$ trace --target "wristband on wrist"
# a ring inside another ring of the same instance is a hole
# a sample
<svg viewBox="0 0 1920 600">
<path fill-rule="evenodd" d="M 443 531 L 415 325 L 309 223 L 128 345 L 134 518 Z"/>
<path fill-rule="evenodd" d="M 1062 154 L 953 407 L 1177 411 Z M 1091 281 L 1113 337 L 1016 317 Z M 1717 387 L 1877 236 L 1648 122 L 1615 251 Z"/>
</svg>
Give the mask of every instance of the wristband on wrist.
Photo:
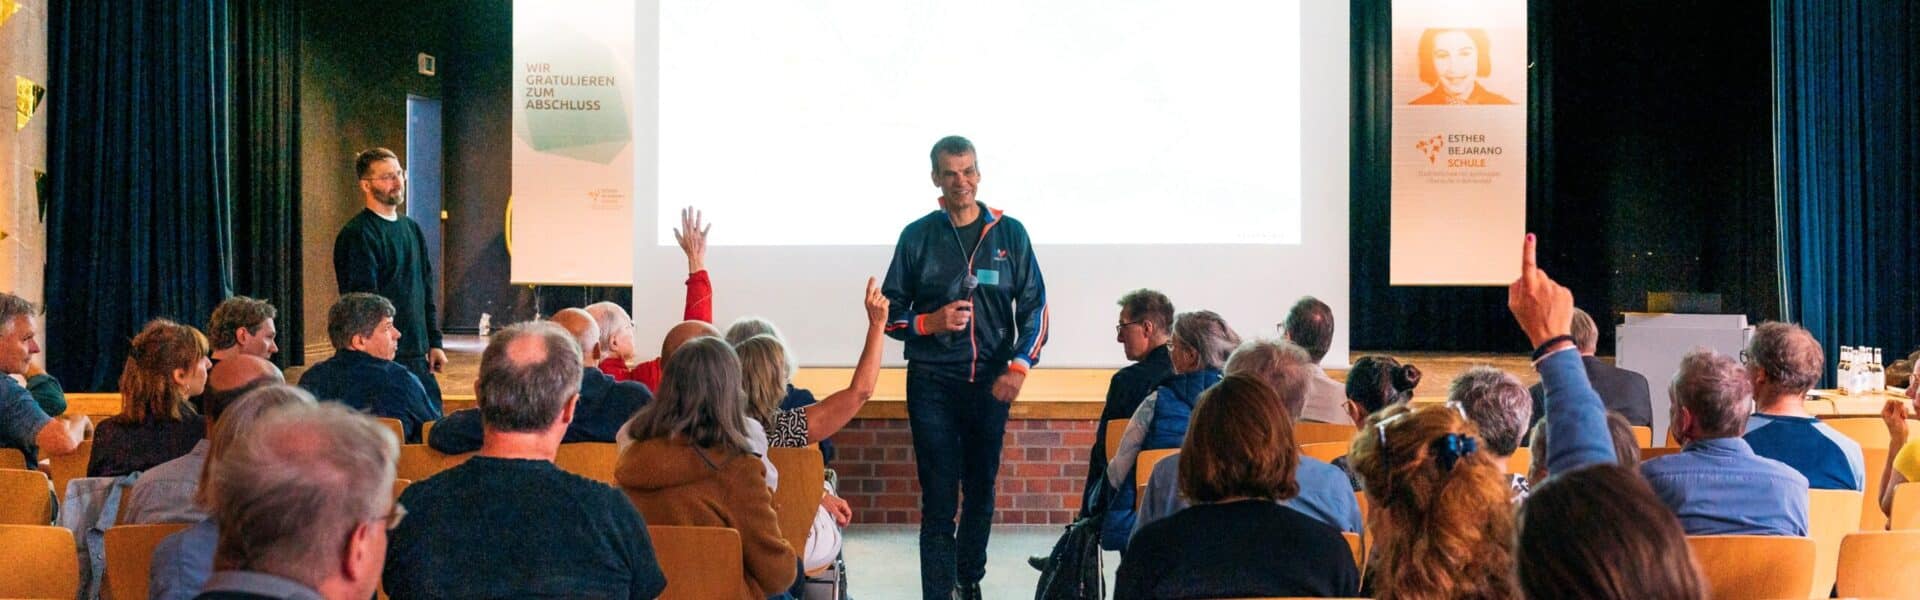
<svg viewBox="0 0 1920 600">
<path fill-rule="evenodd" d="M 1570 335 L 1559 335 L 1544 342 L 1535 348 L 1532 354 L 1532 360 L 1537 361 L 1544 357 L 1549 351 L 1553 347 L 1563 342 L 1572 343 L 1575 339 Z"/>
</svg>

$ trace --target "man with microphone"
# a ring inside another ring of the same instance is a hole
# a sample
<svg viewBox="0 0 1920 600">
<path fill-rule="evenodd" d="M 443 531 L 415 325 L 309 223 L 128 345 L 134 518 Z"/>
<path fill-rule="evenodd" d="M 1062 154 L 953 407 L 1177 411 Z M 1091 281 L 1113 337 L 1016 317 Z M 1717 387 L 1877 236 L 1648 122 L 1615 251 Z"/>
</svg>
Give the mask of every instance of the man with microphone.
<svg viewBox="0 0 1920 600">
<path fill-rule="evenodd" d="M 1029 369 L 1037 363 L 1048 334 L 1045 286 L 1026 231 L 1020 222 L 975 200 L 980 176 L 973 144 L 961 136 L 940 139 L 930 152 L 932 182 L 941 190 L 940 208 L 906 226 L 899 238 L 882 290 L 891 303 L 887 334 L 906 343 L 908 411 L 921 490 L 920 557 L 923 599 L 979 599 L 995 499 L 995 485 L 1010 402 L 1016 399 Z"/>
</svg>

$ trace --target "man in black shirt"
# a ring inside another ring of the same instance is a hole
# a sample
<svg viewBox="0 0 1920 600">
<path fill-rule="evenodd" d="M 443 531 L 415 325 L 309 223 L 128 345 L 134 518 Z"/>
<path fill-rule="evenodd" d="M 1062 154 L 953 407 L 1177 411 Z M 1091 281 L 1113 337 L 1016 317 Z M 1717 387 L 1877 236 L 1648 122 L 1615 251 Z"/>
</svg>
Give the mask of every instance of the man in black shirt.
<svg viewBox="0 0 1920 600">
<path fill-rule="evenodd" d="M 419 225 L 398 210 L 404 198 L 405 174 L 395 154 L 383 147 L 361 151 L 355 163 L 365 209 L 348 221 L 336 237 L 333 257 L 338 293 L 366 292 L 383 296 L 396 307 L 395 326 L 402 335 L 395 361 L 410 370 L 420 381 L 436 411 L 441 410 L 441 391 L 433 374 L 440 371 L 447 361 L 437 320 L 433 281 L 424 238 Z"/>
<path fill-rule="evenodd" d="M 385 564 L 384 589 L 393 598 L 517 598 L 540 597 L 655 598 L 667 584 L 655 557 L 644 521 L 631 502 L 616 488 L 562 471 L 551 462 L 576 413 L 583 357 L 566 331 L 548 321 L 516 324 L 494 335 L 483 355 L 475 388 L 485 439 L 477 455 L 460 465 L 407 487 L 400 500 L 410 514 L 391 534 Z"/>
</svg>

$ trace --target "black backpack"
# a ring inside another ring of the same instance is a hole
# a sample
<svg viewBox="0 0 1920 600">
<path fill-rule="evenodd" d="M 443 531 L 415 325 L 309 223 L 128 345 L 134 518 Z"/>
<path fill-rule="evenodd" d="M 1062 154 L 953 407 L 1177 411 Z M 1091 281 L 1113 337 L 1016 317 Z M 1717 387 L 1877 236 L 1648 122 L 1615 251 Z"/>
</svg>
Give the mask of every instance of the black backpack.
<svg viewBox="0 0 1920 600">
<path fill-rule="evenodd" d="M 1105 596 L 1101 549 L 1099 544 L 1104 516 L 1097 511 L 1089 517 L 1083 517 L 1066 526 L 1065 532 L 1052 548 L 1047 568 L 1041 575 L 1035 596 L 1036 600 L 1103 600 Z"/>
</svg>

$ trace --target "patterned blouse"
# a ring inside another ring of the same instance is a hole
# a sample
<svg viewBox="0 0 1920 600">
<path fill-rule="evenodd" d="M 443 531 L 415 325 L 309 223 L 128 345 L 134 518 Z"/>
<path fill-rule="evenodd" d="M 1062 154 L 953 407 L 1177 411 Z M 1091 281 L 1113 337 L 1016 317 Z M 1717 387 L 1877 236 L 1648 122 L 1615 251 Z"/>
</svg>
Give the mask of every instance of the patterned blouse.
<svg viewBox="0 0 1920 600">
<path fill-rule="evenodd" d="M 807 446 L 809 434 L 805 407 L 775 411 L 773 422 L 766 427 L 770 446 L 774 447 L 797 448 Z"/>
</svg>

